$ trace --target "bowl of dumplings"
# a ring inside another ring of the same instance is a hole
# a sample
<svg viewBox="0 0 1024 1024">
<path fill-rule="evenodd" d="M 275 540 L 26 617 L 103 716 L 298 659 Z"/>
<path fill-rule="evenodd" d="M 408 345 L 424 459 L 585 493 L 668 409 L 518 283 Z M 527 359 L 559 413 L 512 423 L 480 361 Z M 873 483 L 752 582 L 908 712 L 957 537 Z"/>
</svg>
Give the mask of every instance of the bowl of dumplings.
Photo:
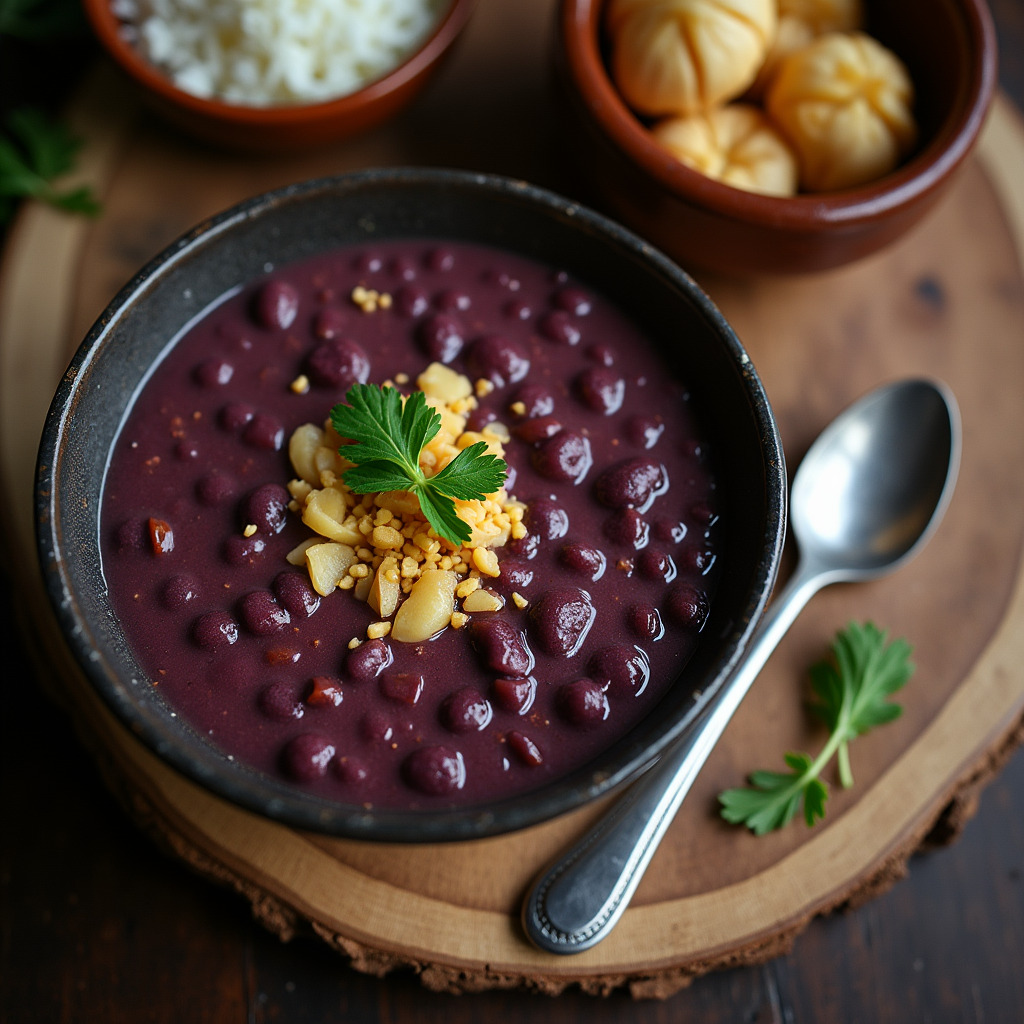
<svg viewBox="0 0 1024 1024">
<path fill-rule="evenodd" d="M 976 143 L 996 86 L 996 40 L 984 0 L 564 0 L 558 11 L 555 65 L 564 134 L 592 203 L 620 219 L 687 268 L 737 276 L 813 273 L 864 259 L 902 236 L 937 203 Z"/>
</svg>

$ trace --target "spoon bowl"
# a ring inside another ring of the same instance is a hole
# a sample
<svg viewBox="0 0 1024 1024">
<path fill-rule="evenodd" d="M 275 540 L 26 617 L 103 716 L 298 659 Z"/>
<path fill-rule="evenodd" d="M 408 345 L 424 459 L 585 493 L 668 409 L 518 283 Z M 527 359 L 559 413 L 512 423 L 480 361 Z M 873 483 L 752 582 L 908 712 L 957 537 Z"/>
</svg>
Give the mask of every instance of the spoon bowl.
<svg viewBox="0 0 1024 1024">
<path fill-rule="evenodd" d="M 789 522 L 803 558 L 842 574 L 844 580 L 867 580 L 895 570 L 930 535 L 949 499 L 959 457 L 958 426 L 953 398 L 945 388 L 924 380 L 911 380 L 876 390 L 848 410 L 824 430 L 802 462 L 792 484 Z"/>
<path fill-rule="evenodd" d="M 797 471 L 791 491 L 790 522 L 801 555 L 795 572 L 767 611 L 733 673 L 713 695 L 691 727 L 597 824 L 538 877 L 523 906 L 523 925 L 528 938 L 541 949 L 558 954 L 578 953 L 602 941 L 621 917 L 658 846 L 705 761 L 772 651 L 811 596 L 828 583 L 865 581 L 891 572 L 913 555 L 932 534 L 948 505 L 958 472 L 961 446 L 959 413 L 952 393 L 943 384 L 915 379 L 884 385 L 847 409 L 815 441 Z"/>
</svg>

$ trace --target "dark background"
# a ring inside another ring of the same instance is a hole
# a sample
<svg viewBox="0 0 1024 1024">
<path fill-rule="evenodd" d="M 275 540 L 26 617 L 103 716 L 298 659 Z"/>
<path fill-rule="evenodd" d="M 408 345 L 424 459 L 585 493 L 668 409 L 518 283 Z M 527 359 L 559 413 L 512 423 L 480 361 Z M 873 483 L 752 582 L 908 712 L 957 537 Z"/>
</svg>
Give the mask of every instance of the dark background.
<svg viewBox="0 0 1024 1024">
<path fill-rule="evenodd" d="M 68 721 L 44 699 L 28 661 L 12 610 L 19 596 L 6 570 L 0 573 L 0 643 L 5 665 L 0 686 L 0 935 L 0 1022 L 242 1022 L 428 1024 L 620 1022 L 913 1022 L 1024 1022 L 1024 754 L 1018 752 L 983 793 L 977 814 L 953 845 L 912 858 L 907 879 L 866 905 L 814 921 L 787 954 L 761 966 L 715 973 L 664 1002 L 635 1002 L 622 992 L 602 999 L 570 991 L 555 999 L 520 991 L 457 996 L 428 993 L 408 971 L 379 980 L 359 974 L 318 941 L 303 938 L 284 945 L 254 922 L 244 900 L 196 876 L 155 847 L 110 795 Z M 40 44 L 0 36 L 0 112 L 26 101 L 56 106 L 95 55 L 86 34 L 73 34 L 63 42 Z M 989 0 L 999 32 L 1002 88 L 1024 109 L 1024 0 Z"/>
</svg>

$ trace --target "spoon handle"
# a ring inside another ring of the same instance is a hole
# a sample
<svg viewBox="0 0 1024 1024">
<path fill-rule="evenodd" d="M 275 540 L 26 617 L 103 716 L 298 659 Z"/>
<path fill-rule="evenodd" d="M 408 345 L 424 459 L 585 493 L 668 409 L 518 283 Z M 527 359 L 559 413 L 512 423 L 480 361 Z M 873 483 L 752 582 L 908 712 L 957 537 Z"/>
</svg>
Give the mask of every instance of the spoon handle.
<svg viewBox="0 0 1024 1024">
<path fill-rule="evenodd" d="M 535 882 L 523 906 L 523 926 L 530 941 L 543 950 L 559 954 L 575 954 L 596 945 L 615 926 L 629 902 L 659 844 L 706 759 L 765 662 L 807 601 L 828 580 L 802 562 L 793 577 L 768 609 L 743 658 L 692 725 L 661 758 L 572 848 L 558 858 Z"/>
</svg>

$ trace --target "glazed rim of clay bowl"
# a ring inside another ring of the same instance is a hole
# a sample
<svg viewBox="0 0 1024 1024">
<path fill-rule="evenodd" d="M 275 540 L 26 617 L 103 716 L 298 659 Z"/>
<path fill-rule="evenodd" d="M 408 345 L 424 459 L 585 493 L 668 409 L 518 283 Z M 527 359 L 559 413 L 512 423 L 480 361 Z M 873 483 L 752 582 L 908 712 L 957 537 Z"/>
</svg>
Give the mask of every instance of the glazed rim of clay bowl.
<svg viewBox="0 0 1024 1024">
<path fill-rule="evenodd" d="M 126 727 L 157 755 L 191 780 L 235 804 L 294 827 L 354 838 L 415 842 L 477 838 L 537 824 L 598 797 L 638 774 L 690 723 L 738 660 L 768 600 L 777 573 L 786 515 L 786 470 L 775 418 L 756 372 L 730 326 L 692 279 L 669 260 L 620 226 L 570 201 L 524 183 L 460 171 L 395 169 L 371 171 L 302 183 L 252 198 L 200 225 L 167 248 L 127 283 L 92 327 L 60 382 L 44 428 L 37 472 L 36 515 L 39 556 L 47 591 L 64 635 L 89 684 Z M 690 377 L 695 412 L 715 449 L 723 523 L 731 524 L 723 542 L 724 566 L 704 635 L 692 659 L 650 714 L 591 763 L 540 788 L 484 804 L 421 810 L 372 809 L 325 800 L 245 767 L 223 753 L 176 715 L 137 665 L 107 596 L 100 550 L 102 494 L 108 455 L 143 384 L 170 342 L 227 291 L 263 274 L 267 262 L 281 267 L 345 245 L 390 238 L 462 241 L 501 248 L 565 270 L 620 304 Z"/>
<path fill-rule="evenodd" d="M 254 106 L 229 103 L 192 94 L 178 87 L 169 76 L 147 60 L 144 55 L 122 35 L 120 20 L 113 11 L 110 0 L 82 0 L 89 21 L 104 47 L 129 75 L 167 102 L 195 115 L 240 126 L 277 128 L 307 125 L 311 127 L 323 122 L 342 122 L 401 89 L 427 71 L 454 42 L 465 26 L 475 6 L 476 0 L 452 0 L 424 42 L 398 65 L 358 90 L 328 100 L 306 103 Z"/>
<path fill-rule="evenodd" d="M 984 0 L 941 0 L 964 29 L 957 39 L 962 51 L 962 66 L 952 66 L 958 75 L 953 100 L 937 121 L 932 114 L 922 127 L 926 141 L 897 169 L 878 181 L 840 192 L 777 197 L 740 190 L 715 180 L 679 162 L 655 143 L 639 117 L 629 109 L 615 88 L 603 59 L 601 18 L 605 4 L 602 0 L 565 0 L 560 16 L 568 66 L 593 116 L 616 145 L 668 192 L 730 219 L 783 230 L 828 231 L 878 219 L 918 202 L 947 180 L 975 145 L 994 92 L 996 80 L 996 43 L 994 25 Z"/>
</svg>

